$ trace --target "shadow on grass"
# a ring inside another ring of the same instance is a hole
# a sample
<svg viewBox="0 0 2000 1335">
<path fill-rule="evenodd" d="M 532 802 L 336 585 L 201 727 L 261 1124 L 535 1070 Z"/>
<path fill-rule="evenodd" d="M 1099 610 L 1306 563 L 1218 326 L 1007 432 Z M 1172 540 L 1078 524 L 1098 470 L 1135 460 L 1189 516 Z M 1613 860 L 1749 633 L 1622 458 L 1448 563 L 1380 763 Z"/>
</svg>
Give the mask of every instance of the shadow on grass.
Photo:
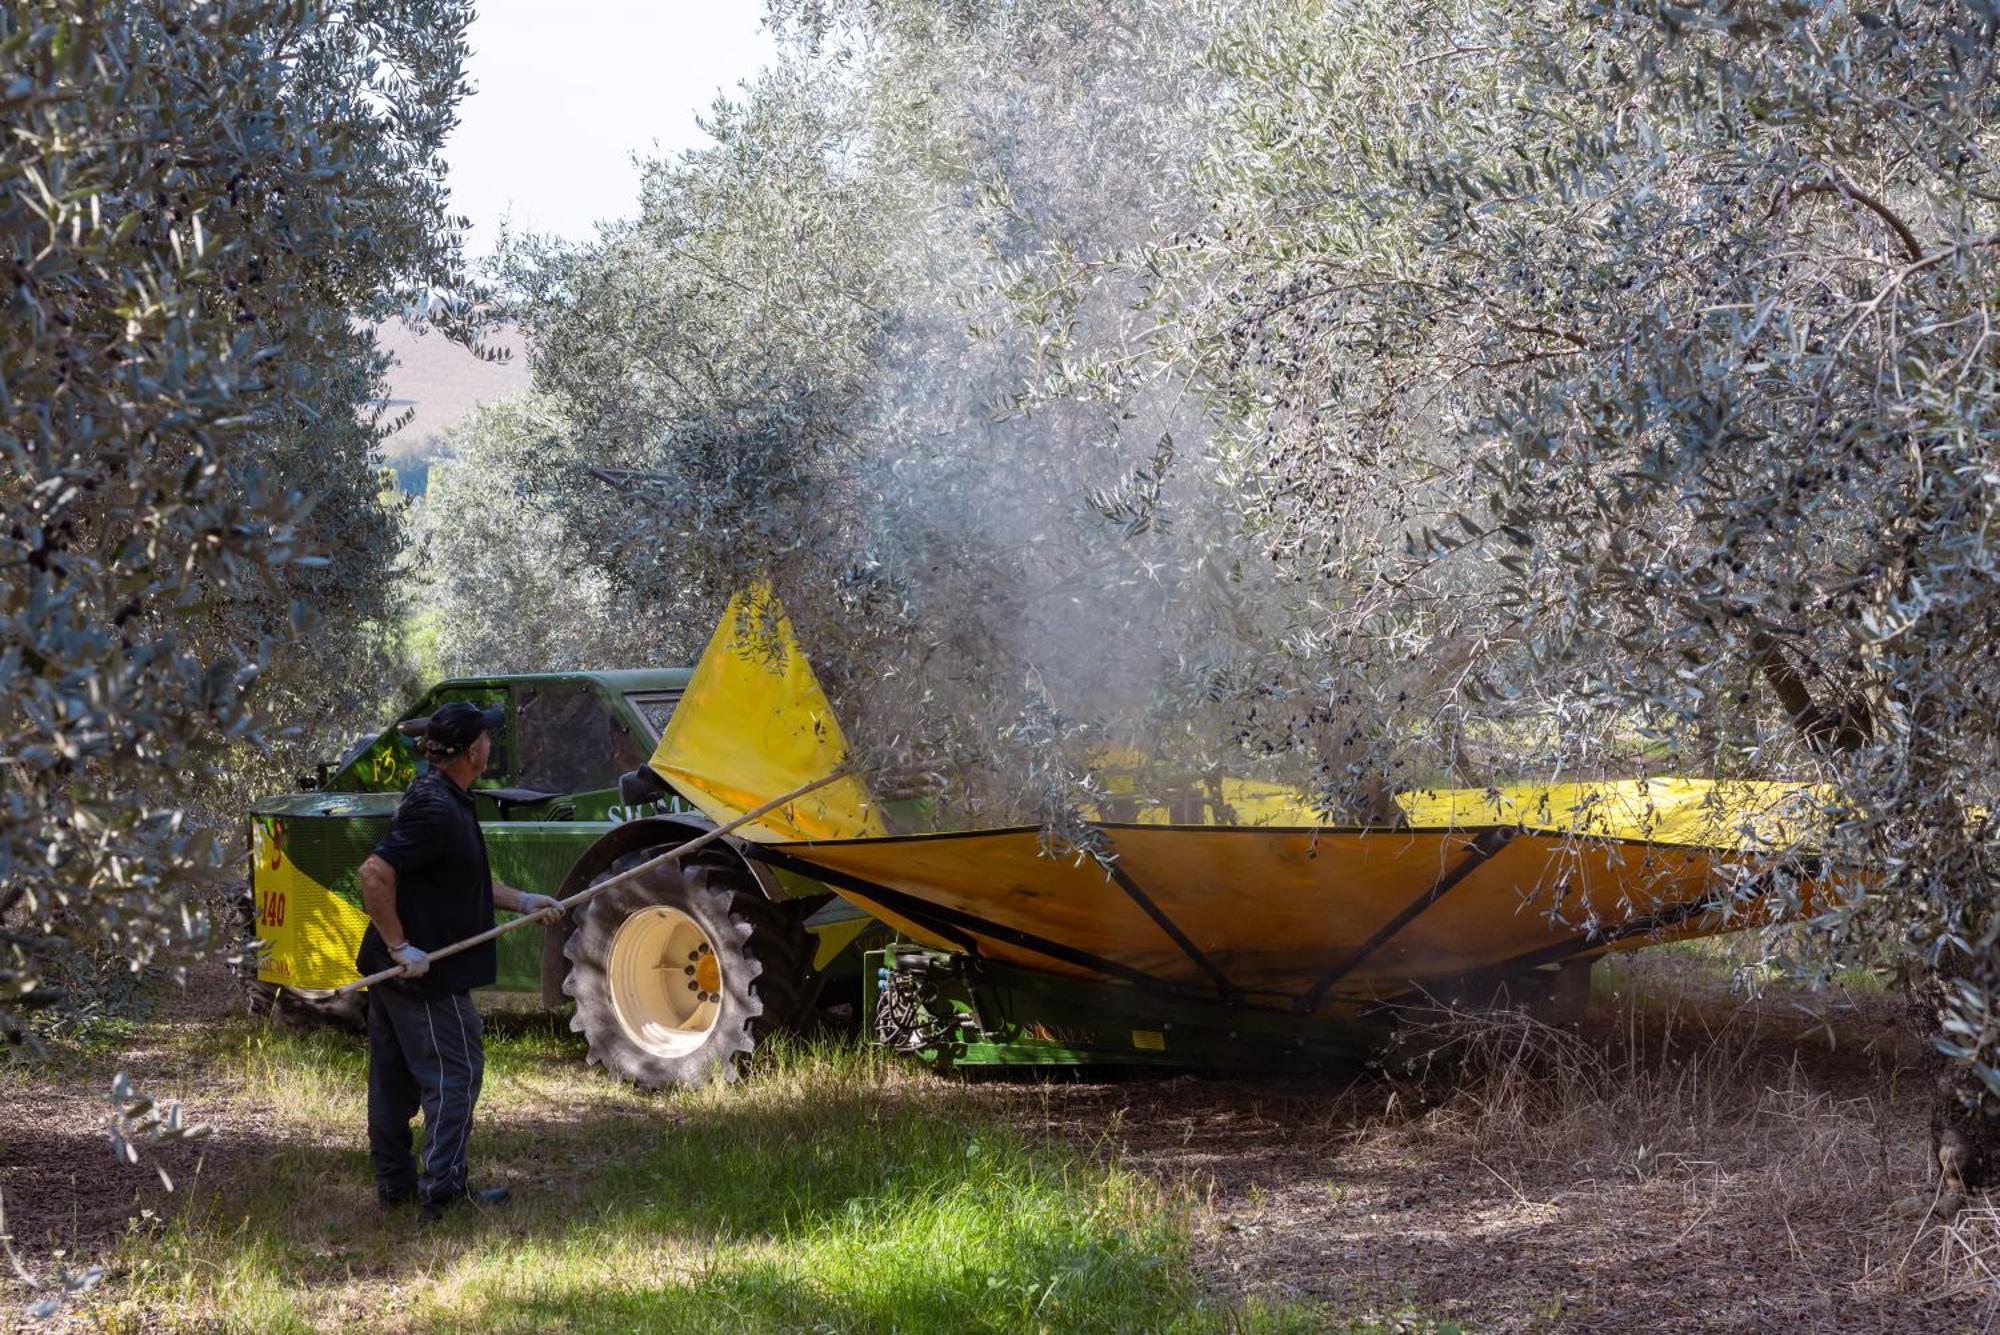
<svg viewBox="0 0 2000 1335">
<path fill-rule="evenodd" d="M 1161 1328 L 1203 1308 L 1188 1274 L 1186 1212 L 1149 1181 L 1019 1131 L 1001 1101 L 945 1081 L 900 1076 L 869 1055 L 837 1050 L 774 1055 L 751 1084 L 648 1097 L 582 1080 L 560 1035 L 530 1027 L 493 1044 L 488 1087 L 471 1148 L 476 1183 L 509 1185 L 516 1199 L 498 1210 L 459 1213 L 434 1228 L 376 1209 L 359 1112 L 350 1097 L 331 1125 L 247 1129 L 164 1229 L 127 1245 L 128 1269 L 163 1291 L 197 1289 L 226 1326 L 310 1329 L 381 1302 L 409 1329 L 878 1329 Z M 355 1059 L 310 1040 L 282 1045 L 302 1067 L 359 1082 Z"/>
<path fill-rule="evenodd" d="M 529 1009 L 493 1006 L 482 1006 L 481 1011 L 487 1034 L 494 1038 L 535 1040 L 558 1044 L 580 1055 L 587 1049 L 582 1035 L 571 1032 L 569 1025 L 571 1012 L 567 1007 L 561 1010 Z"/>
</svg>

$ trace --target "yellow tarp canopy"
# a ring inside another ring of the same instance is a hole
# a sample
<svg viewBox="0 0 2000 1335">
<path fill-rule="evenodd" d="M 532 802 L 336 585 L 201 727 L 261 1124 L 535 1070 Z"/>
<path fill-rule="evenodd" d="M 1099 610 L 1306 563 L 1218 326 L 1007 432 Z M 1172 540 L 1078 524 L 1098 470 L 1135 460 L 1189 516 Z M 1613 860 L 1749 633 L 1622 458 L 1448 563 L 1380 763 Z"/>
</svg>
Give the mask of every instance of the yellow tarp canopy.
<svg viewBox="0 0 2000 1335">
<path fill-rule="evenodd" d="M 834 714 L 797 643 L 792 626 L 767 588 L 759 587 L 733 599 L 709 643 L 649 765 L 721 824 L 778 796 L 846 765 L 846 743 Z M 738 830 L 752 841 L 783 842 L 864 837 L 887 833 L 863 781 L 845 777 Z"/>
<path fill-rule="evenodd" d="M 1799 847 L 1822 822 L 1827 793 L 1806 784 L 1716 780 L 1677 777 L 1428 789 L 1396 794 L 1402 827 L 1452 829 L 1512 827 L 1549 833 L 1583 835 L 1695 847 L 1750 850 Z M 1223 779 L 1208 809 L 1226 817 L 1207 824 L 1298 828 L 1324 826 L 1308 795 L 1288 786 L 1252 780 Z M 1165 807 L 1140 805 L 1131 821 L 1151 825 L 1176 824 Z"/>
<path fill-rule="evenodd" d="M 1519 833 L 1487 856 L 1466 833 L 1125 825 L 1105 828 L 1121 871 L 1245 997 L 1294 999 L 1348 960 L 1332 995 L 1354 999 L 1381 997 L 1508 964 L 1591 931 L 1649 921 L 1649 931 L 1604 943 L 1632 946 L 1753 925 L 1774 911 L 1768 899 L 1725 908 L 1712 899 L 1723 884 L 1707 850 Z M 1042 856 L 1038 830 L 1016 829 L 850 841 L 786 850 L 812 865 L 922 902 L 921 910 L 875 898 L 850 881 L 841 893 L 927 945 L 964 949 L 969 939 L 982 957 L 1077 976 L 1118 977 L 1106 964 L 1193 989 L 1206 988 L 1213 977 L 1095 862 Z M 1078 962 L 1020 942 L 1026 933 L 1104 962 Z M 1447 881 L 1450 887 L 1371 948 L 1381 931 Z"/>
<path fill-rule="evenodd" d="M 850 776 L 744 829 L 747 836 L 817 870 L 847 898 L 920 941 L 1057 972 L 1210 986 L 1220 973 L 1237 994 L 1295 997 L 1337 974 L 1337 995 L 1360 999 L 1536 958 L 1565 942 L 1584 952 L 1724 930 L 1804 908 L 1819 891 L 1798 863 L 1787 883 L 1797 898 L 1725 904 L 1728 883 L 1767 866 L 1818 824 L 1825 795 L 1800 785 L 1737 783 L 1681 778 L 1436 790 L 1401 795 L 1402 829 L 1346 829 L 1317 822 L 1302 794 L 1275 785 L 1229 780 L 1219 791 L 1233 824 L 1173 824 L 1134 797 L 1131 819 L 1098 824 L 1115 851 L 1116 876 L 1091 859 L 1047 857 L 1034 828 L 890 837 L 863 782 Z M 846 742 L 787 620 L 764 588 L 731 603 L 651 764 L 718 823 L 846 764 Z"/>
</svg>

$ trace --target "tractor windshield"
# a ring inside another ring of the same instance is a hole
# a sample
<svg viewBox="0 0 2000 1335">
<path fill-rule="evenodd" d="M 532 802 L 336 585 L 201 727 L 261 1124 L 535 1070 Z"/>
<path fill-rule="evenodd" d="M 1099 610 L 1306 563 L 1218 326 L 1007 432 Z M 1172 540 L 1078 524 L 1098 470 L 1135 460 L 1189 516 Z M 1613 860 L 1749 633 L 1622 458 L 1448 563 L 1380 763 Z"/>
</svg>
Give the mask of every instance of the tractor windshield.
<svg viewBox="0 0 2000 1335">
<path fill-rule="evenodd" d="M 681 693 L 677 691 L 657 691 L 651 692 L 629 693 L 626 698 L 651 732 L 649 743 L 657 743 L 681 698 Z"/>
<path fill-rule="evenodd" d="M 584 686 L 527 687 L 520 690 L 517 707 L 518 781 L 522 787 L 549 793 L 575 793 L 615 787 L 620 774 L 644 764 L 652 739 L 634 736 L 631 728 L 611 710 L 607 702 Z"/>
</svg>

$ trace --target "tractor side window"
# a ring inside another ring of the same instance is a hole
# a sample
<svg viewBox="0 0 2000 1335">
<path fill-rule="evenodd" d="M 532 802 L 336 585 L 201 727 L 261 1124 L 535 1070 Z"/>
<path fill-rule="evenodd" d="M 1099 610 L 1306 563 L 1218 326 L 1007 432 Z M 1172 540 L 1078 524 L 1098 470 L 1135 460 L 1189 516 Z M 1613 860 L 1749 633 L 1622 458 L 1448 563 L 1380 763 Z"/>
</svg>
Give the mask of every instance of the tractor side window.
<svg viewBox="0 0 2000 1335">
<path fill-rule="evenodd" d="M 521 692 L 518 710 L 519 780 L 521 786 L 541 792 L 572 793 L 614 787 L 619 773 L 644 761 L 630 759 L 636 749 L 625 726 L 598 696 L 586 690 L 549 690 L 530 687 Z"/>
<path fill-rule="evenodd" d="M 677 691 L 630 693 L 626 698 L 644 721 L 652 734 L 650 741 L 657 743 L 681 698 L 681 693 Z"/>
<path fill-rule="evenodd" d="M 636 735 L 624 720 L 612 715 L 610 724 L 612 767 L 614 776 L 642 767 L 650 758 L 653 749 L 652 740 L 642 735 Z"/>
</svg>

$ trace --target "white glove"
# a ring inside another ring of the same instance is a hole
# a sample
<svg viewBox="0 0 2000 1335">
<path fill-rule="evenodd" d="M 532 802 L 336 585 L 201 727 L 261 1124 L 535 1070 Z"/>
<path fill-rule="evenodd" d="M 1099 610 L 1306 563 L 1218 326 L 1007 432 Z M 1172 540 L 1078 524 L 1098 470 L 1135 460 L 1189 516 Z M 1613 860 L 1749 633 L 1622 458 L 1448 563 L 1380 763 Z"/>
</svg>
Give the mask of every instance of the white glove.
<svg viewBox="0 0 2000 1335">
<path fill-rule="evenodd" d="M 406 942 L 389 949 L 390 957 L 404 968 L 404 977 L 415 978 L 424 975 L 430 966 L 430 960 L 426 951 Z"/>
<path fill-rule="evenodd" d="M 515 912 L 530 916 L 560 909 L 559 901 L 548 895 L 525 892 L 520 892 Z"/>
</svg>

